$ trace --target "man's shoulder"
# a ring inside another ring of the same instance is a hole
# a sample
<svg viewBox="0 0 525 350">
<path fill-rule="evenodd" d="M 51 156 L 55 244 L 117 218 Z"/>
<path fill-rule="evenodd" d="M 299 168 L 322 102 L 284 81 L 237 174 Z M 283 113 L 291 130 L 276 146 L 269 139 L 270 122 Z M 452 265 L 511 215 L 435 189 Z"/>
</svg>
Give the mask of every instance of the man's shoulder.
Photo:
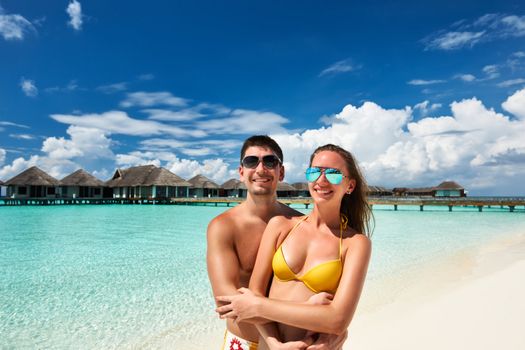
<svg viewBox="0 0 525 350">
<path fill-rule="evenodd" d="M 218 231 L 222 228 L 231 227 L 236 223 L 237 212 L 236 208 L 231 208 L 212 219 L 208 225 L 208 233 Z"/>
<path fill-rule="evenodd" d="M 238 205 L 238 206 L 231 208 L 212 219 L 208 225 L 208 235 L 213 234 L 229 235 L 233 235 L 243 227 L 247 216 L 243 208 L 242 204 Z"/>
</svg>

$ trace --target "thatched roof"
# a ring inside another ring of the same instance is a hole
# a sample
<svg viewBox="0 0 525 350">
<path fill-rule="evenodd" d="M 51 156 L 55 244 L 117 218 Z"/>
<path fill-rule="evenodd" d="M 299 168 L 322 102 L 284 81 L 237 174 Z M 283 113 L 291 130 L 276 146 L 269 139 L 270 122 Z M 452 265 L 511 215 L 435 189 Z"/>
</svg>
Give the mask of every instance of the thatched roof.
<svg viewBox="0 0 525 350">
<path fill-rule="evenodd" d="M 0 185 L 3 185 L 4 184 L 0 179 Z"/>
<path fill-rule="evenodd" d="M 144 186 L 186 186 L 190 188 L 191 184 L 175 174 L 164 168 L 153 166 L 155 165 L 147 165 L 143 166 L 138 166 L 125 169 L 117 169 L 112 178 L 105 184 L 110 187 Z"/>
<path fill-rule="evenodd" d="M 80 186 L 99 187 L 104 186 L 104 182 L 98 179 L 89 173 L 82 169 L 80 169 L 67 176 L 60 180 L 60 186 Z"/>
<path fill-rule="evenodd" d="M 392 190 L 386 188 L 382 186 L 375 186 L 371 185 L 369 186 L 368 187 L 368 191 L 371 192 L 378 192 L 382 193 L 386 192 L 388 193 L 392 193 Z"/>
<path fill-rule="evenodd" d="M 410 188 L 406 189 L 406 192 L 415 193 L 431 193 L 433 192 L 433 188 L 429 187 L 427 188 Z"/>
<path fill-rule="evenodd" d="M 296 191 L 298 190 L 291 185 L 285 182 L 279 182 L 277 186 L 277 191 Z"/>
<path fill-rule="evenodd" d="M 5 185 L 10 185 L 33 186 L 59 186 L 59 181 L 42 170 L 35 166 L 33 166 L 19 174 L 7 181 L 6 181 Z"/>
<path fill-rule="evenodd" d="M 434 187 L 434 190 L 463 190 L 464 188 L 460 185 L 457 183 L 453 181 L 445 181 L 438 185 L 439 186 Z"/>
<path fill-rule="evenodd" d="M 309 190 L 308 185 L 308 183 L 304 182 L 296 182 L 298 183 L 293 183 L 292 186 L 296 189 L 294 190 L 303 191 L 307 191 Z"/>
<path fill-rule="evenodd" d="M 218 189 L 219 187 L 220 186 L 208 178 L 202 175 L 197 175 L 187 181 L 191 183 L 193 188 Z"/>
<path fill-rule="evenodd" d="M 246 187 L 243 182 L 240 181 L 232 178 L 221 185 L 220 188 L 227 190 L 242 189 L 246 189 Z"/>
</svg>

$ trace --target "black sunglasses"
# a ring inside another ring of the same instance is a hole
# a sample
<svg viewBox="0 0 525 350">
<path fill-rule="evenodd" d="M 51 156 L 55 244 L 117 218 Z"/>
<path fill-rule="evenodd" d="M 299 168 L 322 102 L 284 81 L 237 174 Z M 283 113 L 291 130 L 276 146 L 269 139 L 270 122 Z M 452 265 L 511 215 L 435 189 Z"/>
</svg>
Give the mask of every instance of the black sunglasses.
<svg viewBox="0 0 525 350">
<path fill-rule="evenodd" d="M 260 162 L 262 161 L 264 167 L 269 169 L 273 169 L 277 167 L 281 162 L 281 160 L 275 155 L 266 155 L 261 158 L 260 158 L 256 156 L 247 156 L 242 159 L 241 164 L 243 167 L 253 169 L 257 167 Z"/>
</svg>

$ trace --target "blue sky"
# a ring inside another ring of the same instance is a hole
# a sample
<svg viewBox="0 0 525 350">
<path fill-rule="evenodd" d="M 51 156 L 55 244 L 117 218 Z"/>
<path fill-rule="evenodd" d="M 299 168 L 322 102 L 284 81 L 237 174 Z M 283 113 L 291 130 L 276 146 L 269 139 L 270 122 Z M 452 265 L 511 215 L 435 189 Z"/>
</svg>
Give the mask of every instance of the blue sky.
<svg viewBox="0 0 525 350">
<path fill-rule="evenodd" d="M 389 186 L 428 186 L 455 179 L 473 194 L 525 195 L 523 180 L 525 173 L 525 129 L 525 5 L 520 1 L 440 1 L 370 2 L 270 1 L 185 2 L 171 1 L 28 1 L 0 0 L 0 179 L 4 181 L 33 164 L 60 178 L 81 167 L 106 180 L 116 168 L 144 164 L 164 166 L 185 178 L 201 173 L 220 183 L 235 176 L 241 140 L 254 133 L 267 133 L 275 137 L 285 150 L 286 182 L 302 181 L 308 155 L 316 146 L 329 142 L 340 144 L 356 154 L 371 184 Z"/>
</svg>

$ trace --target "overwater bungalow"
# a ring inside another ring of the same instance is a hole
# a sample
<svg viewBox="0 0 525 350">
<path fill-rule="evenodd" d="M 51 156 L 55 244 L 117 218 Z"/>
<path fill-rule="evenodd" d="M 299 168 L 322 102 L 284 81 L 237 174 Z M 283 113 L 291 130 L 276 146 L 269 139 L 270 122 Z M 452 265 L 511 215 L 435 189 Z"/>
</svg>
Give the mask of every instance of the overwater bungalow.
<svg viewBox="0 0 525 350">
<path fill-rule="evenodd" d="M 394 195 L 397 196 L 402 196 L 407 197 L 411 196 L 428 197 L 432 197 L 434 193 L 432 187 L 420 188 L 411 188 L 401 187 L 397 187 L 392 190 Z"/>
<path fill-rule="evenodd" d="M 8 187 L 4 186 L 4 182 L 0 180 L 0 197 L 4 197 L 6 196 L 7 188 Z"/>
<path fill-rule="evenodd" d="M 407 188 L 403 187 L 399 188 L 394 188 L 392 191 L 395 196 L 408 196 L 431 197 L 466 197 L 465 189 L 460 185 L 453 181 L 445 181 L 438 185 L 434 187 L 416 188 Z"/>
<path fill-rule="evenodd" d="M 150 165 L 132 167 L 127 169 L 117 169 L 111 179 L 106 182 L 106 185 L 113 190 L 113 198 L 141 199 L 158 198 L 189 197 L 189 189 L 191 184 L 175 174 L 164 168 Z"/>
<path fill-rule="evenodd" d="M 230 179 L 221 185 L 219 195 L 225 197 L 246 197 L 246 187 L 243 182 L 240 181 L 236 179 Z"/>
<path fill-rule="evenodd" d="M 305 182 L 297 182 L 292 184 L 292 185 L 295 189 L 295 196 L 300 197 L 310 197 L 309 189 L 308 188 L 308 184 Z"/>
<path fill-rule="evenodd" d="M 381 186 L 368 186 L 368 195 L 371 196 L 391 196 L 393 195 L 393 191 Z"/>
<path fill-rule="evenodd" d="M 108 194 L 108 189 L 103 182 L 81 168 L 60 180 L 60 193 L 62 198 L 96 198 L 96 199 L 112 197 L 112 190 Z"/>
<path fill-rule="evenodd" d="M 279 182 L 277 186 L 277 197 L 285 197 L 283 198 L 290 197 L 295 197 L 297 192 L 296 188 L 289 184 L 285 182 Z"/>
<path fill-rule="evenodd" d="M 7 196 L 13 198 L 56 198 L 59 181 L 34 165 L 4 183 L 8 186 L 7 192 Z"/>
<path fill-rule="evenodd" d="M 189 195 L 192 197 L 215 197 L 219 195 L 219 185 L 214 182 L 208 178 L 202 175 L 197 175 L 186 181 L 188 181 L 192 186 L 189 190 Z"/>
<path fill-rule="evenodd" d="M 457 183 L 453 181 L 444 181 L 437 186 L 433 188 L 435 197 L 466 197 L 465 189 L 460 185 Z"/>
</svg>

